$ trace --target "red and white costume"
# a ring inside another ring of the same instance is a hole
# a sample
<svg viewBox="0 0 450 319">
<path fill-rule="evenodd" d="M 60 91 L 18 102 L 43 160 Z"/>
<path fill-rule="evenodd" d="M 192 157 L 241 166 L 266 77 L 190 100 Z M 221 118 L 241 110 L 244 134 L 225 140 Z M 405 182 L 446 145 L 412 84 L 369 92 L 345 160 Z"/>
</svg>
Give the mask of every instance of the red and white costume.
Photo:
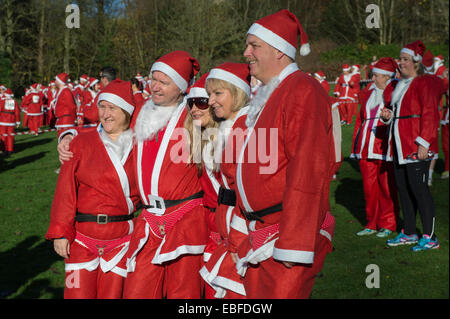
<svg viewBox="0 0 450 319">
<path fill-rule="evenodd" d="M 361 104 L 360 112 L 356 119 L 353 137 L 352 152 L 350 157 L 358 159 L 362 177 L 364 193 L 366 204 L 367 229 L 377 230 L 382 228 L 394 231 L 396 230 L 398 214 L 399 210 L 397 196 L 397 190 L 393 170 L 392 156 L 387 155 L 390 153 L 389 136 L 389 126 L 383 124 L 380 120 L 380 115 L 381 111 L 384 107 L 383 94 L 384 90 L 378 89 L 373 82 L 360 92 L 359 97 Z"/>
<path fill-rule="evenodd" d="M 444 154 L 445 163 L 444 167 L 444 171 L 449 171 L 449 82 L 448 78 L 444 78 L 444 86 L 446 89 L 445 95 L 446 99 L 446 103 L 447 107 L 445 108 L 443 114 L 444 112 L 443 117 L 441 121 L 441 136 L 442 150 Z"/>
<path fill-rule="evenodd" d="M 99 79 L 91 78 L 89 83 L 89 87 L 83 91 L 83 103 L 81 107 L 82 117 L 82 125 L 86 127 L 96 126 L 99 121 L 98 108 L 97 104 L 98 99 L 96 97 L 99 95 L 100 91 L 95 91 L 91 89 L 98 81 Z"/>
<path fill-rule="evenodd" d="M 123 281 L 127 274 L 125 260 L 125 255 L 129 246 L 129 240 L 134 227 L 133 221 L 113 222 L 102 225 L 92 222 L 75 222 L 76 211 L 89 214 L 124 215 L 133 213 L 138 199 L 138 192 L 135 177 L 132 150 L 132 130 L 125 131 L 120 137 L 122 144 L 115 143 L 104 133 L 100 124 L 97 129 L 93 129 L 82 132 L 74 139 L 70 146 L 73 153 L 73 158 L 62 164 L 52 206 L 50 226 L 46 235 L 47 239 L 67 238 L 71 244 L 69 258 L 65 261 L 66 265 L 66 284 L 71 285 L 67 281 L 72 276 L 79 283 L 78 287 L 65 287 L 65 298 L 121 298 L 122 294 Z M 115 152 L 119 144 L 122 152 Z"/>
<path fill-rule="evenodd" d="M 1 140 L 3 144 L 3 151 L 10 152 L 14 152 L 14 136 L 12 135 L 16 126 L 20 124 L 20 110 L 17 102 L 12 98 L 12 92 L 8 89 L 5 94 L 5 98 L 0 100 L 0 132 Z"/>
<path fill-rule="evenodd" d="M 29 94 L 25 96 L 22 102 L 22 106 L 26 107 L 27 113 L 27 124 L 31 132 L 37 134 L 38 130 L 41 125 L 43 117 L 43 96 L 41 92 L 39 92 L 36 84 L 33 84 L 32 88 Z"/>
<path fill-rule="evenodd" d="M 77 107 L 74 97 L 70 88 L 66 85 L 57 91 L 58 92 L 53 102 L 54 113 L 56 118 L 56 122 L 55 127 L 58 133 L 58 138 L 62 132 L 75 127 Z M 63 73 L 57 76 L 55 80 L 65 83 L 68 78 L 67 74 Z"/>
<path fill-rule="evenodd" d="M 349 125 L 349 119 L 351 122 L 352 116 L 352 104 L 355 103 L 355 98 L 353 88 L 354 86 L 353 77 L 351 73 L 346 74 L 342 73 L 338 79 L 336 85 L 334 89 L 334 95 L 338 98 L 340 103 L 339 107 L 341 120 L 346 121 Z M 351 69 L 349 65 L 345 64 L 343 67 L 343 71 L 350 71 Z"/>
</svg>

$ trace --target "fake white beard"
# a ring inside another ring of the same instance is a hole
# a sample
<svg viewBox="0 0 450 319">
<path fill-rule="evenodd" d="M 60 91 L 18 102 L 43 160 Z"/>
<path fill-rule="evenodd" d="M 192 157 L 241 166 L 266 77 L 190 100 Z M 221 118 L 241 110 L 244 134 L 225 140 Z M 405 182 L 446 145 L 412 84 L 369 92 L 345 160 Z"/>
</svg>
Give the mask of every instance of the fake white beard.
<svg viewBox="0 0 450 319">
<path fill-rule="evenodd" d="M 129 155 L 125 153 L 129 148 L 133 140 L 133 133 L 130 128 L 119 135 L 116 141 L 113 141 L 107 134 L 104 130 L 101 130 L 100 137 L 102 141 L 106 148 L 112 151 L 116 154 L 123 164 L 125 163 L 126 159 L 125 155 Z"/>
<path fill-rule="evenodd" d="M 150 98 L 143 106 L 140 112 L 136 121 L 135 130 L 135 137 L 138 142 L 153 139 L 157 132 L 165 127 L 168 123 L 170 119 L 177 107 L 157 106 Z"/>
<path fill-rule="evenodd" d="M 273 92 L 278 86 L 280 83 L 278 76 L 276 76 L 271 79 L 267 85 L 262 86 L 258 89 L 257 93 L 253 98 L 249 104 L 248 109 L 246 123 L 247 127 L 253 127 L 259 114 L 269 98 Z"/>
</svg>

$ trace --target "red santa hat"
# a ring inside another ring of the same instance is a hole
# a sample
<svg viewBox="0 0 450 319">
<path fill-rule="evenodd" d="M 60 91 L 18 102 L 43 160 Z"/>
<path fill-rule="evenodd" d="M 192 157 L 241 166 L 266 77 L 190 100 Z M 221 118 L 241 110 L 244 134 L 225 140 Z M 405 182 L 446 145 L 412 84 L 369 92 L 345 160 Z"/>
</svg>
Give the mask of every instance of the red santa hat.
<svg viewBox="0 0 450 319">
<path fill-rule="evenodd" d="M 437 55 L 439 56 L 434 57 L 434 60 L 437 62 L 444 62 L 443 56 L 441 55 Z"/>
<path fill-rule="evenodd" d="M 61 84 L 63 84 L 63 85 L 67 83 L 69 79 L 69 77 L 67 73 L 63 72 L 59 74 L 55 77 L 55 80 Z"/>
<path fill-rule="evenodd" d="M 360 69 L 360 65 L 356 64 L 351 67 L 357 71 L 361 70 Z"/>
<path fill-rule="evenodd" d="M 14 95 L 11 89 L 8 88 L 8 90 L 7 88 L 4 94 L 9 97 L 13 97 Z"/>
<path fill-rule="evenodd" d="M 318 71 L 315 73 L 314 72 L 314 76 L 315 76 L 322 80 L 326 78 L 326 77 L 323 71 L 320 70 Z"/>
<path fill-rule="evenodd" d="M 206 80 L 214 78 L 226 81 L 232 84 L 241 89 L 250 97 L 251 91 L 251 86 L 250 84 L 251 78 L 248 64 L 244 63 L 236 63 L 226 62 L 211 70 Z"/>
<path fill-rule="evenodd" d="M 106 88 L 100 92 L 97 104 L 99 105 L 101 101 L 105 100 L 121 108 L 131 115 L 132 115 L 135 108 L 135 104 L 132 91 L 131 84 L 130 82 L 117 79 L 110 82 Z"/>
<path fill-rule="evenodd" d="M 162 72 L 171 78 L 180 89 L 184 93 L 191 84 L 191 82 L 201 68 L 197 60 L 191 56 L 188 52 L 184 51 L 174 51 L 167 54 L 158 59 L 152 66 L 150 72 L 150 76 L 154 71 L 158 71 Z"/>
<path fill-rule="evenodd" d="M 417 62 L 422 61 L 422 59 L 426 49 L 425 45 L 419 40 L 416 41 L 406 45 L 405 47 L 401 49 L 400 53 L 405 53 L 411 55 L 414 61 Z"/>
<path fill-rule="evenodd" d="M 391 77 L 395 75 L 398 65 L 396 61 L 393 58 L 389 57 L 383 57 L 375 64 L 372 70 L 373 73 L 382 74 L 391 76 Z"/>
<path fill-rule="evenodd" d="M 307 35 L 296 16 L 288 10 L 284 9 L 278 12 L 260 19 L 253 23 L 247 33 L 254 35 L 293 59 L 295 59 L 296 53 L 298 46 L 298 37 L 300 34 L 300 55 L 305 56 L 310 53 L 310 48 Z"/>
<path fill-rule="evenodd" d="M 96 78 L 91 77 L 89 80 L 89 87 L 91 87 L 98 83 L 100 81 Z"/>
<path fill-rule="evenodd" d="M 5 85 L 1 84 L 0 85 L 0 89 L 6 90 L 7 89 Z"/>
<path fill-rule="evenodd" d="M 351 71 L 351 67 L 347 64 L 345 64 L 342 66 L 342 70 L 345 72 L 346 71 L 350 72 Z"/>
<path fill-rule="evenodd" d="M 426 50 L 426 51 L 423 56 L 422 60 L 422 64 L 429 70 L 433 65 L 434 61 L 434 57 L 430 50 Z"/>
<path fill-rule="evenodd" d="M 37 83 L 35 83 L 31 85 L 31 88 L 32 90 L 37 92 L 39 88 L 39 84 Z"/>
<path fill-rule="evenodd" d="M 86 74 L 82 74 L 84 75 L 81 75 L 80 79 L 80 83 L 84 83 L 88 81 L 89 79 L 88 75 Z"/>
<path fill-rule="evenodd" d="M 209 74 L 209 72 L 204 74 L 188 89 L 188 93 L 187 98 L 196 98 L 198 97 L 209 98 L 209 96 L 205 88 L 206 80 Z"/>
</svg>

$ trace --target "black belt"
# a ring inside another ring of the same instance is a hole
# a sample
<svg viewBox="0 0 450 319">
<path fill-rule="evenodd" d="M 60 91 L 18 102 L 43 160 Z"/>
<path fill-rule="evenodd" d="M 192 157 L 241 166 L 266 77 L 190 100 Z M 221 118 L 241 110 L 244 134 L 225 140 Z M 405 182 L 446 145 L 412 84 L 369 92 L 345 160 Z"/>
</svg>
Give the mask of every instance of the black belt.
<svg viewBox="0 0 450 319">
<path fill-rule="evenodd" d="M 256 220 L 257 220 L 263 223 L 262 217 L 278 212 L 282 210 L 282 203 L 280 203 L 264 209 L 258 211 L 252 212 L 247 212 L 241 209 L 240 207 L 241 212 L 246 219 L 251 221 Z"/>
<path fill-rule="evenodd" d="M 422 115 L 412 114 L 414 115 L 410 115 L 402 116 L 394 117 L 394 119 L 403 119 L 416 118 L 420 118 L 421 116 Z"/>
<path fill-rule="evenodd" d="M 202 198 L 204 194 L 203 190 L 199 192 L 194 194 L 188 197 L 182 199 L 176 200 L 164 200 L 164 204 L 166 208 L 169 208 L 177 205 L 189 200 L 200 198 Z M 138 208 L 152 209 L 150 208 L 157 208 L 161 209 L 162 207 L 161 203 L 157 201 L 156 202 L 156 207 L 149 205 L 142 205 Z"/>
<path fill-rule="evenodd" d="M 111 216 L 104 214 L 100 214 L 96 215 L 77 212 L 75 217 L 75 221 L 80 222 L 96 222 L 99 224 L 106 224 L 112 222 L 119 222 L 126 221 L 130 220 L 134 218 L 134 213 L 125 215 L 119 215 Z"/>
<path fill-rule="evenodd" d="M 227 189 L 222 187 L 220 187 L 218 194 L 217 202 L 219 205 L 222 204 L 229 206 L 235 206 L 236 204 L 236 194 L 234 190 Z"/>
<path fill-rule="evenodd" d="M 15 114 L 15 112 L 11 111 L 1 111 L 1 113 L 11 114 Z"/>
</svg>

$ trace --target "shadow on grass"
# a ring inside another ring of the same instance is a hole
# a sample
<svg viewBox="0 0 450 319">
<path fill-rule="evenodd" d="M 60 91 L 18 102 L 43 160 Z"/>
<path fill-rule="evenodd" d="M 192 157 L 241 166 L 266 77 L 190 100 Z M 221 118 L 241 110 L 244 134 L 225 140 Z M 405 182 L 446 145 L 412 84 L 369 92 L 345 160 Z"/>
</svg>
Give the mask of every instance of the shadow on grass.
<svg viewBox="0 0 450 319">
<path fill-rule="evenodd" d="M 346 208 L 358 221 L 363 226 L 367 224 L 365 209 L 365 202 L 364 197 L 363 186 L 361 180 L 357 180 L 349 178 L 342 178 L 339 182 L 334 195 L 336 204 L 338 204 Z"/>
<path fill-rule="evenodd" d="M 0 159 L 0 172 L 3 172 L 12 169 L 16 168 L 18 166 L 24 165 L 35 161 L 40 159 L 44 157 L 47 152 L 41 152 L 39 153 L 20 158 L 10 161 L 6 161 L 4 158 Z"/>
<path fill-rule="evenodd" d="M 32 136 L 30 139 L 25 140 L 14 144 L 14 153 L 18 153 L 26 149 L 32 148 L 36 146 L 43 145 L 54 141 L 54 139 L 50 138 L 40 138 Z M 35 139 L 31 139 L 31 138 L 33 138 Z"/>
<path fill-rule="evenodd" d="M 38 236 L 30 236 L 11 249 L 0 253 L 0 259 L 2 263 L 2 270 L 0 274 L 0 298 L 5 298 L 17 292 L 21 287 L 41 273 L 49 270 L 52 264 L 61 259 L 53 250 L 52 243 L 48 241 L 40 242 L 43 239 Z M 14 298 L 22 298 L 31 299 L 38 298 L 44 294 L 50 295 L 54 298 L 61 298 L 63 295 L 63 288 L 59 288 L 51 287 L 51 282 L 47 279 L 38 279 L 28 284 L 24 291 Z"/>
</svg>

